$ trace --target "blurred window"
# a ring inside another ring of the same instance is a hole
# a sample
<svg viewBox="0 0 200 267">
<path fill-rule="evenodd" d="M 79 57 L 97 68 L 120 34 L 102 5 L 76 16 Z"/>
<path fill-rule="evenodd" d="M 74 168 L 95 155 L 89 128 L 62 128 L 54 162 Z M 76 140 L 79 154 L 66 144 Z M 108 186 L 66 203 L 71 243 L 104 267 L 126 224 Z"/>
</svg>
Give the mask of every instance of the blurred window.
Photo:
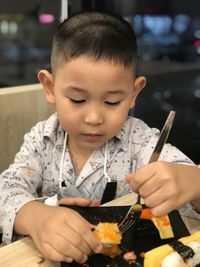
<svg viewBox="0 0 200 267">
<path fill-rule="evenodd" d="M 61 1 L 33 0 L 0 0 L 1 9 L 0 10 L 0 55 L 1 59 L 0 64 L 0 87 L 10 86 L 34 83 L 38 82 L 37 77 L 37 73 L 40 68 L 49 68 L 51 43 L 52 43 L 52 36 L 55 29 L 59 22 L 59 19 L 61 7 Z"/>
</svg>

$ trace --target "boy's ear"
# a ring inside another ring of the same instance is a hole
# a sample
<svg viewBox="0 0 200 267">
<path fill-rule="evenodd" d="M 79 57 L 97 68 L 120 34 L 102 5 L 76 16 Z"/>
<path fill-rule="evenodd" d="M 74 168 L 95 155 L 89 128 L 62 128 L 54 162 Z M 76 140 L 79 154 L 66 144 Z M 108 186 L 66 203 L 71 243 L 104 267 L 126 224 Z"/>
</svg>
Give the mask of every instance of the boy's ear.
<svg viewBox="0 0 200 267">
<path fill-rule="evenodd" d="M 43 86 L 45 93 L 47 102 L 50 104 L 54 105 L 55 103 L 54 86 L 53 77 L 51 73 L 50 73 L 46 70 L 40 70 L 38 73 L 38 78 L 40 82 Z"/>
<path fill-rule="evenodd" d="M 141 91 L 142 91 L 146 84 L 146 78 L 144 76 L 140 76 L 136 78 L 134 82 L 133 95 L 131 105 L 130 109 L 131 107 L 132 109 L 135 105 L 135 102 L 137 97 Z"/>
</svg>

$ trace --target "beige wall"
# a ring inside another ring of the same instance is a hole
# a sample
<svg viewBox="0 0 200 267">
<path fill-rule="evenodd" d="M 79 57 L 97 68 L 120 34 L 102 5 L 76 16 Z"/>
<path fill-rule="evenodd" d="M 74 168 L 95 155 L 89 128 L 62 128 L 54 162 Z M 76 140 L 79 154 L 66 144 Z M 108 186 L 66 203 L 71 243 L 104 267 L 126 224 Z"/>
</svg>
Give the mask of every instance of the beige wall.
<svg viewBox="0 0 200 267">
<path fill-rule="evenodd" d="M 54 112 L 53 107 L 47 104 L 41 84 L 34 84 L 32 85 L 22 86 L 0 89 L 0 172 L 6 169 L 13 160 L 15 155 L 18 151 L 23 141 L 24 134 L 30 130 L 32 126 L 36 124 L 37 122 L 45 119 Z"/>
</svg>

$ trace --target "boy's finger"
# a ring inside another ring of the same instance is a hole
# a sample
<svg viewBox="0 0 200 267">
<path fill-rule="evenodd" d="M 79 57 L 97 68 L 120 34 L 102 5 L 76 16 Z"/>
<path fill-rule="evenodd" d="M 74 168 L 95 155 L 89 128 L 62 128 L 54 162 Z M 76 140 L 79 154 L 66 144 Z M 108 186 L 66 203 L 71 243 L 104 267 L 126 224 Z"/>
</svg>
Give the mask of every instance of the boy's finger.
<svg viewBox="0 0 200 267">
<path fill-rule="evenodd" d="M 84 206 L 88 206 L 92 204 L 90 203 L 94 202 L 90 199 L 80 198 L 61 198 L 63 199 L 59 200 L 59 204 L 62 205 L 73 205 Z"/>
<path fill-rule="evenodd" d="M 126 175 L 125 179 L 127 183 L 129 183 L 133 180 L 134 176 L 132 173 L 128 173 L 130 174 Z"/>
<path fill-rule="evenodd" d="M 93 233 L 90 231 L 91 232 L 87 232 L 84 234 L 83 235 L 84 240 L 89 244 L 90 244 L 90 246 L 91 250 L 95 252 L 96 253 L 100 253 L 103 249 L 103 247 L 99 240 L 95 237 Z"/>
<path fill-rule="evenodd" d="M 92 200 L 91 204 L 88 206 L 94 207 L 98 207 L 100 204 L 100 200 Z"/>
<path fill-rule="evenodd" d="M 163 203 L 167 201 L 168 201 L 169 197 L 168 198 L 167 192 L 163 191 L 163 189 L 164 188 L 160 187 L 158 188 L 148 196 L 144 198 L 145 205 L 151 208 L 153 208 L 157 207 Z"/>
<path fill-rule="evenodd" d="M 159 205 L 151 209 L 151 212 L 156 216 L 163 216 L 167 214 L 172 210 L 173 210 L 174 207 L 170 206 L 168 201 L 164 201 L 166 202 L 163 202 Z"/>
<path fill-rule="evenodd" d="M 84 218 L 80 218 L 82 222 L 78 224 L 75 224 L 75 221 L 71 220 L 70 221 L 66 221 L 65 236 L 71 240 L 72 243 L 73 241 L 74 246 L 77 246 L 77 240 L 82 243 L 82 246 L 79 245 L 80 249 L 86 254 L 88 255 L 89 251 L 88 252 L 88 248 L 93 251 L 97 253 L 99 253 L 102 249 L 102 245 L 100 241 L 96 238 L 92 232 L 92 230 L 94 227 L 94 225 L 89 224 Z M 73 233 L 70 231 L 69 231 L 69 227 L 74 231 L 72 236 L 69 236 Z M 76 236 L 76 240 L 75 238 Z"/>
<path fill-rule="evenodd" d="M 73 258 L 68 256 L 66 256 L 62 254 L 57 251 L 49 244 L 45 244 L 45 247 L 43 252 L 42 250 L 42 254 L 47 258 L 53 261 L 59 262 L 64 261 L 70 263 L 73 261 Z"/>
<path fill-rule="evenodd" d="M 128 173 L 130 174 L 126 175 L 125 179 L 127 183 L 129 183 L 131 188 L 132 188 L 133 191 L 137 193 L 138 192 L 139 184 L 136 183 L 135 178 L 135 173 Z"/>
<path fill-rule="evenodd" d="M 91 254 L 91 250 L 89 246 L 81 236 L 75 231 L 66 225 L 66 227 L 62 227 L 62 229 L 60 229 L 60 233 L 55 235 L 55 234 L 51 236 L 51 243 L 48 242 L 52 247 L 56 252 L 62 255 L 66 258 L 70 257 L 74 259 L 76 261 L 80 263 L 84 263 L 87 259 L 87 255 Z"/>
<path fill-rule="evenodd" d="M 72 263 L 73 259 L 70 257 L 64 257 L 64 260 L 63 261 L 68 263 Z"/>
<path fill-rule="evenodd" d="M 138 188 L 138 192 L 141 196 L 141 197 L 145 199 L 152 196 L 156 191 L 158 195 L 158 192 L 157 192 L 161 187 L 161 185 L 158 180 L 158 183 L 157 180 L 152 177 L 153 178 L 148 180 Z M 158 196 L 155 198 L 158 199 Z"/>
</svg>

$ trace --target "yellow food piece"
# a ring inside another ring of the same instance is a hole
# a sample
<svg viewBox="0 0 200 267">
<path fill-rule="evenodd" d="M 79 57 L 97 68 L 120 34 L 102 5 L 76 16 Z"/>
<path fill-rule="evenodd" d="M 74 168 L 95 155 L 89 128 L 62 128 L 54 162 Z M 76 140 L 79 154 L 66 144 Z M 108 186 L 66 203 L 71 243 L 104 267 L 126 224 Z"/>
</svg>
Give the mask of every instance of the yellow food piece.
<svg viewBox="0 0 200 267">
<path fill-rule="evenodd" d="M 152 221 L 157 229 L 158 229 L 159 233 L 161 239 L 164 239 L 173 238 L 174 236 L 170 221 L 168 215 L 160 216 L 161 217 L 156 217 L 154 216 L 149 208 L 144 208 L 146 209 L 143 209 L 140 217 L 143 219 L 152 220 Z"/>
<path fill-rule="evenodd" d="M 163 216 L 159 217 L 152 216 L 152 219 L 151 219 L 158 230 L 159 232 L 160 238 L 163 239 L 173 238 L 174 236 L 174 235 L 171 225 L 168 215 Z"/>
<path fill-rule="evenodd" d="M 160 267 L 162 262 L 164 258 L 174 251 L 170 245 L 166 244 L 151 250 L 145 253 L 144 262 L 144 267 Z M 191 242 L 200 242 L 200 231 L 197 232 L 189 236 L 184 237 L 180 239 L 179 239 L 183 244 L 187 244 Z"/>
</svg>

